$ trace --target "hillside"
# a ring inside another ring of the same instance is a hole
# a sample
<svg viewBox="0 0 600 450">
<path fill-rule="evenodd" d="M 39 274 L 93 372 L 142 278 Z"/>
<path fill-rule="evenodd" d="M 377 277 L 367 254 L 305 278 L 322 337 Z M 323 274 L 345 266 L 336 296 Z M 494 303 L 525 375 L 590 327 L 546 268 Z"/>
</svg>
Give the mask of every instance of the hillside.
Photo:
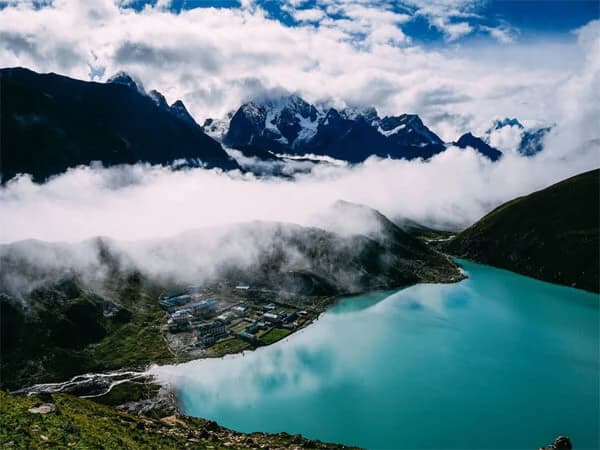
<svg viewBox="0 0 600 450">
<path fill-rule="evenodd" d="M 348 447 L 304 439 L 300 435 L 256 433 L 245 434 L 232 431 L 206 420 L 177 415 L 167 416 L 160 419 L 136 416 L 85 399 L 62 394 L 46 394 L 28 397 L 11 395 L 0 390 L 0 445 L 4 448 L 87 448 L 110 449 L 122 448 L 131 449 L 180 449 L 189 447 L 222 449 L 257 448 L 287 449 L 292 448 L 339 449 Z"/>
<path fill-rule="evenodd" d="M 455 256 L 503 268 L 546 281 L 600 293 L 599 280 L 599 238 L 600 170 L 596 169 L 573 177 L 526 196 L 515 199 L 500 206 L 444 245 L 445 250 Z"/>
<path fill-rule="evenodd" d="M 237 168 L 237 164 L 225 153 L 220 144 L 205 134 L 190 117 L 180 101 L 167 108 L 158 93 L 147 95 L 124 73 L 107 83 L 86 82 L 51 73 L 41 74 L 22 68 L 0 69 L 1 141 L 0 172 L 4 182 L 19 173 L 31 173 L 37 182 L 63 172 L 70 167 L 100 161 L 106 166 L 144 162 L 155 164 L 167 164 L 179 159 L 186 159 L 192 163 L 227 169 Z"/>
<path fill-rule="evenodd" d="M 191 231 L 171 238 L 129 243 L 100 238 L 73 244 L 26 241 L 0 246 L 0 296 L 2 344 L 1 387 L 13 389 L 29 384 L 64 380 L 77 374 L 131 367 L 142 368 L 150 362 L 171 362 L 181 360 L 167 348 L 160 328 L 166 324 L 165 313 L 157 304 L 160 293 L 180 286 L 201 285 L 227 300 L 236 294 L 233 287 L 242 281 L 250 285 L 257 294 L 248 300 L 256 303 L 287 300 L 316 315 L 326 309 L 337 296 L 380 289 L 389 289 L 424 282 L 452 282 L 463 278 L 457 265 L 398 228 L 377 211 L 345 203 L 344 210 L 358 210 L 371 215 L 384 231 L 371 235 L 360 234 L 342 235 L 317 228 L 282 223 L 256 222 L 215 229 Z"/>
</svg>

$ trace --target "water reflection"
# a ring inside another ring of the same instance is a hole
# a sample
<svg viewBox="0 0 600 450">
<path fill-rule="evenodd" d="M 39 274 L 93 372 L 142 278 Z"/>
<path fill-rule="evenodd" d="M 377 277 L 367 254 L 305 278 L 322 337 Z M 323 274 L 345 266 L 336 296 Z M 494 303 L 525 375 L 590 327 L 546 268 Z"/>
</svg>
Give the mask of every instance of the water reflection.
<svg viewBox="0 0 600 450">
<path fill-rule="evenodd" d="M 309 437 L 376 448 L 536 448 L 558 434 L 570 434 L 578 448 L 597 447 L 598 403 L 599 393 L 598 318 L 598 296 L 551 285 L 490 268 L 464 263 L 472 278 L 455 285 L 421 285 L 395 292 L 380 292 L 343 300 L 311 326 L 275 345 L 237 356 L 155 368 L 155 373 L 178 386 L 182 406 L 188 414 L 209 418 L 240 431 L 261 431 L 301 433 Z"/>
</svg>

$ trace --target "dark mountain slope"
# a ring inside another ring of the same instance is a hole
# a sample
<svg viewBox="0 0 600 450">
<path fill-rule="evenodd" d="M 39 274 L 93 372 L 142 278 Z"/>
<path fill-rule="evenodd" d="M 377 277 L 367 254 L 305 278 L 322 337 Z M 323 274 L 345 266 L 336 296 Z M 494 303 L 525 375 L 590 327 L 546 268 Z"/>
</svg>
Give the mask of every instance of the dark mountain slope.
<svg viewBox="0 0 600 450">
<path fill-rule="evenodd" d="M 142 94 L 137 86 L 120 82 L 100 83 L 80 81 L 55 74 L 39 74 L 23 68 L 0 69 L 1 114 L 1 156 L 0 171 L 4 182 L 19 173 L 30 173 L 38 181 L 78 165 L 100 160 L 104 165 L 129 164 L 141 161 L 156 164 L 169 163 L 177 159 L 200 160 L 209 167 L 236 168 L 237 164 L 225 153 L 220 144 L 207 136 L 197 124 L 185 117 L 183 105 L 174 104 L 169 111 L 161 108 L 151 96 Z"/>
<path fill-rule="evenodd" d="M 507 269 L 543 280 L 599 293 L 599 240 L 600 168 L 565 180 L 540 191 L 515 199 L 500 206 L 446 244 L 445 250 L 456 256 Z"/>
<path fill-rule="evenodd" d="M 469 147 L 474 149 L 492 161 L 497 161 L 502 156 L 502 152 L 492 147 L 486 143 L 480 138 L 475 136 L 470 133 L 466 133 L 460 137 L 458 141 L 453 144 L 462 149 Z"/>
<path fill-rule="evenodd" d="M 363 161 L 372 155 L 396 158 L 428 158 L 445 150 L 445 146 L 440 138 L 425 126 L 418 116 L 410 114 L 380 118 L 375 108 L 358 109 L 354 108 L 321 110 L 295 95 L 268 100 L 256 100 L 243 104 L 232 116 L 222 141 L 225 145 L 238 149 L 250 146 L 262 148 L 273 152 L 299 155 L 310 154 L 325 155 L 354 163 Z M 207 120 L 207 127 L 215 126 L 212 120 Z"/>
</svg>

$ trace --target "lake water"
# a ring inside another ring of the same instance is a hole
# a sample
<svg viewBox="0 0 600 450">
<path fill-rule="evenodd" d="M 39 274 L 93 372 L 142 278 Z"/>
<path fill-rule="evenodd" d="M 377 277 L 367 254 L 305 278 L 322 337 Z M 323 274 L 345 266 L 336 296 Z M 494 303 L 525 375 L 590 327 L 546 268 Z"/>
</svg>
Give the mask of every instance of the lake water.
<svg viewBox="0 0 600 450">
<path fill-rule="evenodd" d="M 155 372 L 175 383 L 185 413 L 210 419 L 235 430 L 300 433 L 307 437 L 371 448 L 442 448 L 447 449 L 522 448 L 535 449 L 552 441 L 558 434 L 570 435 L 576 450 L 599 447 L 599 296 L 542 282 L 486 266 L 460 261 L 470 278 L 460 283 L 447 285 L 419 285 L 398 291 L 375 293 L 344 299 L 309 327 L 272 346 L 221 359 L 196 361 L 178 366 L 156 367 Z"/>
</svg>

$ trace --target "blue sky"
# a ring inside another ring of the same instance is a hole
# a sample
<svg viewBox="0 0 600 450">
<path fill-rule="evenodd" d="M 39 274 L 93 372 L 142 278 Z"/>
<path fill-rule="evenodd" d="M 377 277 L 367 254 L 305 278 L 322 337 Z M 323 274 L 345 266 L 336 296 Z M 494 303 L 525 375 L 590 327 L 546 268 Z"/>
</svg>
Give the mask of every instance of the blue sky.
<svg viewBox="0 0 600 450">
<path fill-rule="evenodd" d="M 372 0 L 365 0 L 363 4 L 390 10 L 398 13 L 411 15 L 411 19 L 401 26 L 403 30 L 415 43 L 448 43 L 448 36 L 431 15 L 421 13 L 423 7 L 431 9 L 437 2 L 442 8 L 455 9 L 456 15 L 448 11 L 447 16 L 451 23 L 463 22 L 470 25 L 471 31 L 460 36 L 460 40 L 466 41 L 476 39 L 494 39 L 488 28 L 504 30 L 514 40 L 524 41 L 546 37 L 573 39 L 572 31 L 599 17 L 600 7 L 596 0 L 541 0 L 463 1 L 433 2 L 408 0 L 404 1 Z M 291 5 L 297 4 L 294 10 L 320 9 L 326 13 L 328 0 L 304 0 L 288 2 L 277 0 L 256 0 L 255 4 L 267 11 L 269 17 L 279 21 L 287 26 L 297 26 L 300 22 L 296 20 L 290 10 Z M 190 9 L 211 7 L 222 8 L 243 8 L 242 0 L 171 0 L 169 9 L 175 13 Z M 126 5 L 139 11 L 146 5 L 155 5 L 158 0 L 133 0 Z M 344 14 L 328 13 L 328 17 L 339 20 Z"/>
</svg>

